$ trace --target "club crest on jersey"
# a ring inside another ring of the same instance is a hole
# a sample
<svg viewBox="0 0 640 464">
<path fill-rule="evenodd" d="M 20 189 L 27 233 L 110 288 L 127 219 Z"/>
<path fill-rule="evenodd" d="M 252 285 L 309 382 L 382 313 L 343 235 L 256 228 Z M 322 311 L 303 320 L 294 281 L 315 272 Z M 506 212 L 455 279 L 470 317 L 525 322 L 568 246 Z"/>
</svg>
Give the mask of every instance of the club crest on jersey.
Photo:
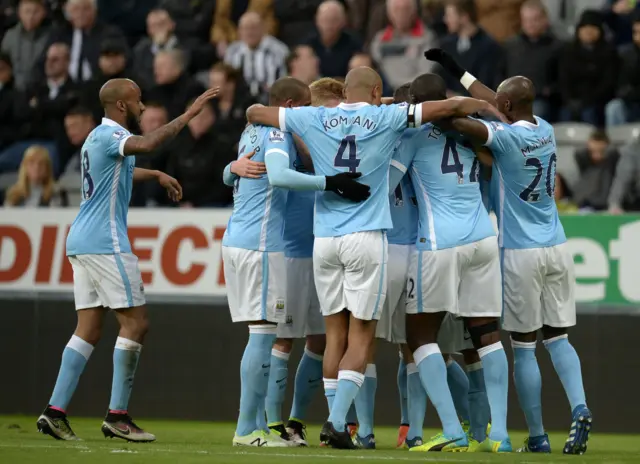
<svg viewBox="0 0 640 464">
<path fill-rule="evenodd" d="M 112 135 L 116 140 L 120 140 L 126 136 L 127 135 L 126 131 L 122 130 L 116 130 Z"/>
<path fill-rule="evenodd" d="M 269 141 L 275 143 L 281 143 L 285 141 L 283 132 L 280 131 L 276 129 L 273 129 L 269 134 Z"/>
</svg>

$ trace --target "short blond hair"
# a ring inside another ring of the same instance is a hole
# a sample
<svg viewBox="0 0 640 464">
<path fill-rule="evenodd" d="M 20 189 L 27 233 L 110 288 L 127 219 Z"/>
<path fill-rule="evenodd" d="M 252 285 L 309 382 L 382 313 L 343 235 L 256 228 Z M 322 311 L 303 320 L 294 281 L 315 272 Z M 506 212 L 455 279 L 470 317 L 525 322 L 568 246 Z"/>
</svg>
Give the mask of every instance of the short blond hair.
<svg viewBox="0 0 640 464">
<path fill-rule="evenodd" d="M 330 103 L 340 103 L 344 98 L 344 84 L 341 82 L 333 78 L 322 78 L 315 81 L 309 86 L 311 93 L 311 101 L 313 106 L 325 106 Z"/>
</svg>

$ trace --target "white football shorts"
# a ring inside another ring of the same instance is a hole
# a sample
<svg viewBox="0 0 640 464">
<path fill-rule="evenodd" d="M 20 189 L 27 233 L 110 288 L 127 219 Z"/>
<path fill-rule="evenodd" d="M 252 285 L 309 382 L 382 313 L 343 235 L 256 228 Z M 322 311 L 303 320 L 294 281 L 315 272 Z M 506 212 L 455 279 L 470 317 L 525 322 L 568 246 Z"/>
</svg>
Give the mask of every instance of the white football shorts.
<svg viewBox="0 0 640 464">
<path fill-rule="evenodd" d="M 68 257 L 73 269 L 74 289 L 74 295 L 76 310 L 100 307 L 115 309 L 121 309 L 141 306 L 145 304 L 144 288 L 137 258 L 133 253 L 120 253 L 116 254 L 96 254 L 76 255 Z"/>
<path fill-rule="evenodd" d="M 315 239 L 313 256 L 315 284 L 323 316 L 328 316 L 338 313 L 344 309 L 348 309 L 354 317 L 363 320 L 379 320 L 382 314 L 387 290 L 387 246 L 386 233 L 382 231 L 365 231 L 334 237 L 320 237 Z"/>
<path fill-rule="evenodd" d="M 479 241 L 456 247 L 432 251 L 416 250 L 412 255 L 407 286 L 407 314 L 432 313 L 445 311 L 460 317 L 500 317 L 502 312 L 501 279 L 499 252 L 496 236 L 491 236 Z"/>
<path fill-rule="evenodd" d="M 410 258 L 415 245 L 402 245 L 388 244 L 387 287 L 387 295 L 382 315 L 376 327 L 376 337 L 383 339 L 396 344 L 401 344 L 406 343 L 406 314 L 405 310 L 406 302 L 406 283 L 408 275 Z"/>
<path fill-rule="evenodd" d="M 559 328 L 570 327 L 576 325 L 575 286 L 575 276 L 573 259 L 565 244 L 550 247 L 525 249 L 501 249 L 502 258 L 504 313 L 502 328 L 507 331 L 519 333 L 528 333 L 538 330 L 544 325 Z"/>
<path fill-rule="evenodd" d="M 321 312 L 315 287 L 313 271 L 313 258 L 287 258 L 285 260 L 287 280 L 285 322 L 278 324 L 277 333 L 278 338 L 302 338 L 308 335 L 325 334 L 324 320 Z"/>
<path fill-rule="evenodd" d="M 285 321 L 286 282 L 286 274 L 284 252 L 267 252 L 222 246 L 222 253 L 228 302 L 233 322 L 267 321 L 274 323 L 280 323 Z"/>
</svg>

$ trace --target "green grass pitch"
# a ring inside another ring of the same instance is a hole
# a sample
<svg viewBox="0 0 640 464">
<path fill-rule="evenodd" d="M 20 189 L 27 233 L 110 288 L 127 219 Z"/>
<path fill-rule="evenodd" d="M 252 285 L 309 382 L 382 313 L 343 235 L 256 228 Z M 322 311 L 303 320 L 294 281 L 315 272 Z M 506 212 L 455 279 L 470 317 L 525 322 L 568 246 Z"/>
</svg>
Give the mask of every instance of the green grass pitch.
<svg viewBox="0 0 640 464">
<path fill-rule="evenodd" d="M 60 442 L 36 432 L 36 417 L 2 416 L 0 420 L 0 463 L 14 464 L 33 463 L 43 464 L 72 463 L 162 464 L 166 463 L 293 464 L 327 463 L 333 460 L 350 458 L 361 464 L 392 462 L 410 463 L 416 462 L 533 463 L 537 462 L 556 463 L 640 463 L 640 436 L 606 435 L 592 434 L 587 454 L 580 456 L 565 456 L 560 453 L 566 436 L 560 433 L 551 434 L 551 443 L 554 450 L 553 455 L 513 454 L 496 455 L 467 453 L 410 453 L 406 450 L 395 450 L 396 428 L 377 428 L 376 433 L 379 450 L 373 451 L 341 451 L 316 447 L 284 449 L 246 448 L 231 447 L 231 441 L 234 428 L 232 424 L 198 422 L 139 420 L 139 424 L 158 436 L 157 442 L 150 444 L 130 444 L 120 440 L 103 438 L 100 429 L 101 419 L 72 419 L 72 428 L 83 441 L 75 442 Z M 310 444 L 318 444 L 319 427 L 313 426 L 308 429 Z M 521 445 L 525 433 L 516 432 L 511 434 L 514 445 Z"/>
</svg>

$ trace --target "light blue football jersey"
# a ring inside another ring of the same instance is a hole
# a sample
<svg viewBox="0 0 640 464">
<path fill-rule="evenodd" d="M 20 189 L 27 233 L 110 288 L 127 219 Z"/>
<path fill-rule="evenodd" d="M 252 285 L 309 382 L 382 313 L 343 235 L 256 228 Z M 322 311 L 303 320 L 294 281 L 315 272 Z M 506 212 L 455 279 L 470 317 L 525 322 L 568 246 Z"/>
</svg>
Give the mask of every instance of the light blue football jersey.
<svg viewBox="0 0 640 464">
<path fill-rule="evenodd" d="M 285 249 L 285 256 L 291 258 L 311 258 L 313 255 L 313 248 L 314 236 L 313 231 L 314 215 L 315 191 L 303 191 L 289 190 L 287 196 L 284 231 Z M 292 168 L 299 172 L 311 174 L 306 168 L 298 155 L 295 159 Z"/>
<path fill-rule="evenodd" d="M 288 190 L 270 186 L 267 174 L 263 174 L 259 179 L 239 178 L 235 182 L 233 211 L 228 223 L 222 242 L 224 246 L 260 251 L 275 252 L 283 252 L 285 248 L 285 242 L 283 236 Z M 264 162 L 266 154 L 273 151 L 288 156 L 291 161 L 297 154 L 292 136 L 275 128 L 257 125 L 249 125 L 244 129 L 239 143 L 238 158 L 250 152 L 255 151 L 252 161 Z"/>
<path fill-rule="evenodd" d="M 406 149 L 399 150 L 394 157 L 393 166 L 409 172 L 417 196 L 419 213 L 418 235 L 416 247 L 421 250 L 436 250 L 465 245 L 495 235 L 491 220 L 483 203 L 479 182 L 479 163 L 473 151 L 459 135 L 445 132 L 430 123 L 421 128 L 406 143 Z"/>
<path fill-rule="evenodd" d="M 405 175 L 395 189 L 390 195 L 390 208 L 393 228 L 387 231 L 387 239 L 389 244 L 404 245 L 412 245 L 416 242 L 418 223 L 418 214 L 417 201 L 411 180 L 409 175 Z M 408 140 L 416 133 L 417 129 L 406 129 L 396 146 L 396 152 L 403 149 L 402 142 Z"/>
<path fill-rule="evenodd" d="M 132 184 L 135 161 L 135 156 L 123 156 L 124 142 L 131 136 L 129 131 L 110 119 L 103 118 L 102 123 L 90 133 L 81 149 L 82 198 L 79 211 L 70 229 L 66 244 L 66 252 L 68 256 L 91 254 L 106 254 L 131 253 L 131 248 L 127 232 L 127 217 L 132 188 Z"/>
<path fill-rule="evenodd" d="M 536 117 L 537 125 L 524 121 L 517 122 L 512 125 L 482 121 L 488 128 L 489 135 L 486 145 L 493 152 L 494 164 L 492 180 L 492 199 L 499 224 L 499 243 L 502 248 L 516 249 L 546 247 L 563 243 L 567 240 L 559 218 L 554 198 L 556 162 L 556 142 L 552 126 L 541 118 Z"/>
<path fill-rule="evenodd" d="M 331 192 L 321 192 L 316 195 L 314 233 L 316 237 L 332 237 L 363 231 L 391 229 L 393 225 L 390 213 L 388 175 L 390 162 L 397 142 L 407 126 L 409 106 L 403 105 L 375 106 L 364 103 L 348 104 L 343 103 L 335 108 L 314 107 L 280 108 L 280 125 L 283 130 L 292 132 L 300 136 L 309 148 L 317 175 L 331 176 L 343 172 L 359 172 L 363 174 L 358 181 L 371 187 L 371 195 L 366 201 L 359 203 L 350 202 Z"/>
</svg>

